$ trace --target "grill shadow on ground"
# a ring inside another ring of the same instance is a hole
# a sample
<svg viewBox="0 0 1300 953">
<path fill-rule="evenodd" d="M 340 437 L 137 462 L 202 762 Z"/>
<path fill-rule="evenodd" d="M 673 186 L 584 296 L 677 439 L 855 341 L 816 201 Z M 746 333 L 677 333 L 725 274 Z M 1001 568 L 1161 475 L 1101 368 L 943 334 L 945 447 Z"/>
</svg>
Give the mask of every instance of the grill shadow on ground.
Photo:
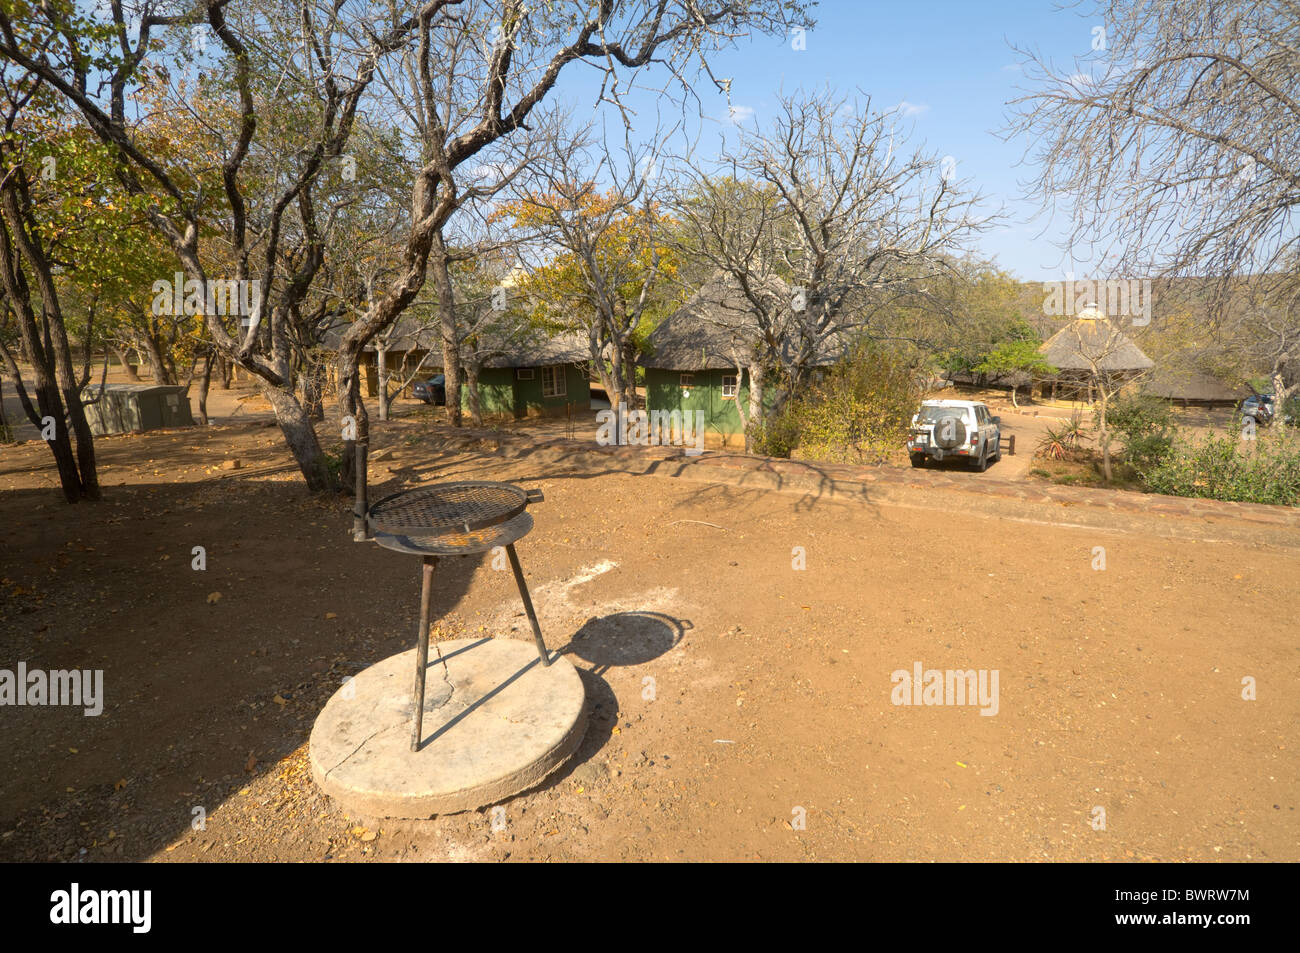
<svg viewBox="0 0 1300 953">
<path fill-rule="evenodd" d="M 592 674 L 603 675 L 611 666 L 639 665 L 653 660 L 668 652 L 680 642 L 691 623 L 658 612 L 630 611 L 589 619 L 574 635 L 561 652 L 573 655 L 591 664 Z"/>
<path fill-rule="evenodd" d="M 561 772 L 545 782 L 542 786 L 549 786 L 580 771 L 594 772 L 593 777 L 603 776 L 597 757 L 611 737 L 621 709 L 617 696 L 602 675 L 612 666 L 642 664 L 662 655 L 680 643 L 686 632 L 693 627 L 689 621 L 650 611 L 629 611 L 589 619 L 557 653 L 588 662 L 590 668 L 575 665 L 583 683 L 587 701 L 587 729 L 579 749 Z"/>
</svg>

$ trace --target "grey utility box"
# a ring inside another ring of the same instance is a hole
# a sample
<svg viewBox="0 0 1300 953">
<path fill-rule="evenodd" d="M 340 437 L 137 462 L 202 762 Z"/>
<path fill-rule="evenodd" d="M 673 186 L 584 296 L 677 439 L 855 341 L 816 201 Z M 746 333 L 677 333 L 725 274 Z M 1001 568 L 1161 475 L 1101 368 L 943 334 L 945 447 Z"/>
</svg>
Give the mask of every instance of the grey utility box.
<svg viewBox="0 0 1300 953">
<path fill-rule="evenodd" d="M 170 385 L 128 384 L 110 384 L 105 387 L 102 397 L 96 402 L 85 405 L 86 416 L 93 434 L 106 435 L 145 431 L 163 428 L 195 426 L 185 387 Z M 93 400 L 99 393 L 99 388 L 93 386 L 86 389 L 83 398 Z"/>
</svg>

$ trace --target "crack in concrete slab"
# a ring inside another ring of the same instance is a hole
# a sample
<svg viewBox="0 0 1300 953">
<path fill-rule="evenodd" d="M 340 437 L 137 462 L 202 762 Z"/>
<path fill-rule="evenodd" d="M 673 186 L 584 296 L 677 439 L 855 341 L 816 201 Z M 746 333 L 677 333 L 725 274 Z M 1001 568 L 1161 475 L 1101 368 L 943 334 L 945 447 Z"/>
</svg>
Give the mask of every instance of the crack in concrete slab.
<svg viewBox="0 0 1300 953">
<path fill-rule="evenodd" d="M 455 686 L 450 680 L 446 660 L 442 655 L 440 646 L 435 645 L 439 660 L 442 664 L 443 678 L 449 689 L 449 691 L 445 699 L 435 707 L 440 708 L 445 706 L 451 701 L 455 694 Z"/>
<path fill-rule="evenodd" d="M 365 738 L 347 755 L 325 772 L 324 779 L 328 779 L 333 772 L 346 763 L 353 757 L 372 739 L 376 736 L 392 727 L 393 726 L 385 726 L 375 730 Z"/>
</svg>

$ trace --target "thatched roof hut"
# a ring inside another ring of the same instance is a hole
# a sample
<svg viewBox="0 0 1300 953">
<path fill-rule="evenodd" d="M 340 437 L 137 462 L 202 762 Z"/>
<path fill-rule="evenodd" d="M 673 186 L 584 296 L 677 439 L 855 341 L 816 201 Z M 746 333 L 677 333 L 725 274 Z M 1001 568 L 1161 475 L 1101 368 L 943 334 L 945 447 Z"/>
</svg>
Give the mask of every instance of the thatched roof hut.
<svg viewBox="0 0 1300 953">
<path fill-rule="evenodd" d="M 718 269 L 682 307 L 662 321 L 651 334 L 649 340 L 651 355 L 645 362 L 648 367 L 692 371 L 735 368 L 737 359 L 746 363 L 752 358 L 754 346 L 759 336 L 759 323 L 752 304 L 733 275 Z M 774 307 L 779 307 L 778 298 L 790 299 L 790 289 L 777 278 L 764 285 L 760 294 L 770 298 Z"/>
<path fill-rule="evenodd" d="M 734 275 L 718 269 L 682 307 L 661 322 L 649 336 L 651 355 L 643 361 L 646 367 L 682 371 L 728 370 L 737 368 L 737 361 L 747 366 L 754 358 L 754 350 L 761 338 L 760 322 L 753 303 Z M 779 278 L 770 275 L 758 285 L 757 295 L 773 315 L 788 315 L 794 290 Z M 846 351 L 837 334 L 832 334 L 823 340 L 813 364 L 824 365 L 834 363 Z"/>
<path fill-rule="evenodd" d="M 1049 362 L 1064 372 L 1081 372 L 1087 374 L 1135 374 L 1153 368 L 1154 362 L 1112 322 L 1096 308 L 1089 307 L 1083 310 L 1074 321 L 1059 330 L 1040 346 L 1039 350 Z"/>
<path fill-rule="evenodd" d="M 1087 307 L 1070 323 L 1054 334 L 1037 349 L 1060 372 L 1043 384 L 1044 396 L 1093 401 L 1097 386 L 1105 390 L 1124 387 L 1141 377 L 1154 366 L 1154 362 L 1108 318 L 1096 308 Z"/>
</svg>

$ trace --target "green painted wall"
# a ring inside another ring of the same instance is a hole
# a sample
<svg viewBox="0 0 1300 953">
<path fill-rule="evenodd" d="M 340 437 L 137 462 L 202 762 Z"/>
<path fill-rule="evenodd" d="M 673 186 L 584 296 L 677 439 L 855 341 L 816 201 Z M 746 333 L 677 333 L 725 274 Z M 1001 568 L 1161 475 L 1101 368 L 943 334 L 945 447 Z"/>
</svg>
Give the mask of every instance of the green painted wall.
<svg viewBox="0 0 1300 953">
<path fill-rule="evenodd" d="M 478 380 L 478 388 L 481 411 L 485 416 L 514 415 L 514 370 L 507 368 L 491 368 L 481 370 Z M 469 410 L 469 391 L 467 387 L 462 387 L 461 392 L 463 410 Z"/>
<path fill-rule="evenodd" d="M 735 375 L 732 371 L 714 370 L 687 372 L 651 368 L 646 370 L 647 410 L 694 412 L 704 411 L 706 432 L 737 434 L 742 432 L 739 414 L 736 409 L 736 399 L 722 397 L 722 377 Z M 743 374 L 740 383 L 738 399 L 748 401 L 748 374 Z M 683 373 L 693 374 L 693 385 L 688 389 L 682 388 L 680 380 Z"/>
<path fill-rule="evenodd" d="M 479 376 L 480 407 L 484 416 L 564 416 L 566 404 L 573 403 L 576 410 L 590 410 L 590 387 L 586 376 L 576 364 L 563 365 L 565 373 L 566 394 L 558 396 L 543 396 L 541 367 L 532 368 L 533 379 L 519 379 L 516 368 L 496 368 L 484 369 Z M 469 410 L 469 394 L 467 388 L 462 388 L 462 408 Z"/>
</svg>

